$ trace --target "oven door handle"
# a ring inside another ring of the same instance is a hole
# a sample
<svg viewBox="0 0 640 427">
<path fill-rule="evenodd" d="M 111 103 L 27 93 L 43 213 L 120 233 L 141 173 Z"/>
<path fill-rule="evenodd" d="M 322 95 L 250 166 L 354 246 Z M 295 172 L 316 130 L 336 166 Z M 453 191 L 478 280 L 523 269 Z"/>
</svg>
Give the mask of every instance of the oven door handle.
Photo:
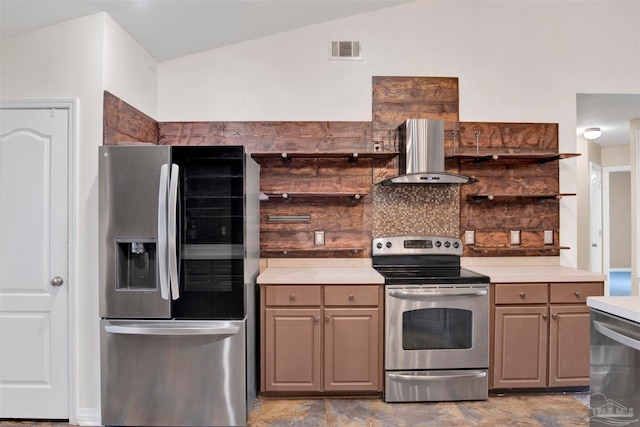
<svg viewBox="0 0 640 427">
<path fill-rule="evenodd" d="M 427 375 L 407 375 L 390 373 L 388 375 L 390 379 L 398 380 L 415 381 L 440 381 L 464 378 L 482 378 L 487 376 L 487 371 L 469 371 L 471 372 L 460 374 L 436 374 L 432 372 Z"/>
<path fill-rule="evenodd" d="M 389 296 L 403 299 L 421 299 L 448 296 L 482 296 L 487 295 L 487 289 L 452 289 L 450 290 L 433 291 L 417 290 L 404 290 L 400 291 L 396 290 L 387 291 Z"/>
</svg>

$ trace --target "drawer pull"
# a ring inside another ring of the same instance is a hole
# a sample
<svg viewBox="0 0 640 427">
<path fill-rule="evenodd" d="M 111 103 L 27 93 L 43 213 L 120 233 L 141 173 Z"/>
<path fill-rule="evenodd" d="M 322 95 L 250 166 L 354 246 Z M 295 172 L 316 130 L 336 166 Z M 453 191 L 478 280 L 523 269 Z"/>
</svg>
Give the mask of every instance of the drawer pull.
<svg viewBox="0 0 640 427">
<path fill-rule="evenodd" d="M 580 296 L 581 298 L 581 293 L 580 291 L 576 291 L 575 294 L 575 296 L 579 298 Z"/>
<path fill-rule="evenodd" d="M 349 301 L 353 301 L 355 300 L 355 296 L 352 294 L 351 293 L 348 297 Z"/>
<path fill-rule="evenodd" d="M 291 301 L 295 301 L 296 299 L 296 295 L 294 294 L 290 294 L 289 296 L 289 300 Z"/>
<path fill-rule="evenodd" d="M 526 294 L 525 292 L 521 292 L 520 291 L 519 296 L 524 299 L 526 295 Z"/>
</svg>

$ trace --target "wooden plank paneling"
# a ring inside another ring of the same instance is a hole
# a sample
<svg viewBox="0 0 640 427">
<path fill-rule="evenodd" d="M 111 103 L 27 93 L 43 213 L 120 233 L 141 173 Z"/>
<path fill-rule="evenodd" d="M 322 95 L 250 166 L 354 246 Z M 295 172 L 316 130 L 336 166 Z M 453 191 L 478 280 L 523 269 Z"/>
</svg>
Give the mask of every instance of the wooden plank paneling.
<svg viewBox="0 0 640 427">
<path fill-rule="evenodd" d="M 345 150 L 371 150 L 371 122 L 171 122 L 159 124 L 159 143 L 163 145 L 244 145 L 248 152 L 332 151 Z"/>
<path fill-rule="evenodd" d="M 510 160 L 490 160 L 478 163 L 472 160 L 447 161 L 448 168 L 457 168 L 458 173 L 476 178 L 478 183 L 461 187 L 460 236 L 467 230 L 475 230 L 476 251 L 466 246 L 464 256 L 541 256 L 558 255 L 557 243 L 559 238 L 560 212 L 558 200 L 519 197 L 540 194 L 555 194 L 559 192 L 559 164 L 557 160 L 542 164 L 530 159 L 523 158 Z M 558 125 L 553 123 L 493 123 L 461 122 L 460 127 L 460 137 L 459 154 L 480 154 L 557 152 L 558 142 Z M 513 195 L 513 198 L 500 197 L 493 200 L 475 200 L 469 197 L 474 194 L 484 194 Z M 544 230 L 553 230 L 556 247 L 544 246 Z M 521 245 L 510 245 L 510 230 L 521 230 Z M 476 250 L 490 246 L 491 250 Z"/>
<path fill-rule="evenodd" d="M 412 118 L 429 118 L 445 120 L 445 130 L 455 130 L 459 129 L 458 79 L 450 77 L 406 77 L 374 76 L 372 79 L 373 93 L 372 97 L 373 141 L 389 141 L 390 133 L 395 142 L 397 128 L 406 120 Z"/>
<path fill-rule="evenodd" d="M 124 142 L 146 142 L 154 144 L 158 144 L 158 122 L 106 91 L 104 91 L 103 106 L 103 145 L 117 145 Z"/>
<path fill-rule="evenodd" d="M 480 153 L 526 153 L 540 151 L 548 151 L 555 152 L 558 148 L 558 123 L 497 123 L 463 122 L 460 125 L 459 154 L 477 154 L 476 149 L 478 145 Z M 476 141 L 476 132 L 480 132 Z"/>
</svg>

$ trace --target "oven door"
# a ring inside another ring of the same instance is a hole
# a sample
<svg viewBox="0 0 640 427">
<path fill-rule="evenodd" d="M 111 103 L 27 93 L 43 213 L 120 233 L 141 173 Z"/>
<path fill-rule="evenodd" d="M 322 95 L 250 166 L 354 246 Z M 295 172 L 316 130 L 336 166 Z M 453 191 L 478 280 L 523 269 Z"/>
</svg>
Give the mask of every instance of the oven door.
<svg viewBox="0 0 640 427">
<path fill-rule="evenodd" d="M 385 370 L 391 370 L 461 369 L 478 368 L 488 368 L 489 359 L 488 342 L 489 311 L 488 288 L 486 284 L 443 288 L 424 285 L 387 285 L 385 302 L 386 306 L 385 319 L 386 334 L 385 349 Z"/>
</svg>

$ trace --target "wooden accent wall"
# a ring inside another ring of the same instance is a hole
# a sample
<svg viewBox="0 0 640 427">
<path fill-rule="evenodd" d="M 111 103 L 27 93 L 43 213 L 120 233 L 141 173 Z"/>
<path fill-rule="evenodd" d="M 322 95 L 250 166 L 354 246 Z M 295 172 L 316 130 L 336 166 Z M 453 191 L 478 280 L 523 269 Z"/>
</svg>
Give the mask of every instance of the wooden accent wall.
<svg viewBox="0 0 640 427">
<path fill-rule="evenodd" d="M 524 158 L 512 160 L 491 160 L 479 163 L 472 160 L 464 160 L 452 165 L 452 161 L 446 162 L 453 168 L 458 167 L 459 173 L 476 178 L 479 182 L 461 187 L 461 238 L 466 230 L 475 230 L 476 249 L 465 247 L 465 256 L 525 256 L 558 255 L 559 225 L 559 200 L 554 198 L 539 198 L 526 196 L 554 194 L 559 192 L 559 165 L 557 160 L 538 165 L 537 160 Z M 461 122 L 459 154 L 483 155 L 517 153 L 522 154 L 551 153 L 558 151 L 558 124 L 536 123 L 489 123 Z M 521 230 L 521 245 L 510 245 L 510 230 Z M 471 194 L 489 194 L 510 195 L 514 197 L 497 197 L 493 200 L 470 198 Z M 553 230 L 555 246 L 544 246 L 544 230 Z M 480 251 L 480 247 L 491 248 Z M 476 131 L 480 133 L 476 141 Z"/>
<path fill-rule="evenodd" d="M 365 133 L 371 135 L 371 122 L 288 122 L 169 122 L 159 123 L 159 145 L 244 145 L 248 152 L 271 152 L 316 151 L 320 153 L 331 151 L 355 151 L 364 149 L 365 139 Z"/>
<path fill-rule="evenodd" d="M 445 130 L 459 130 L 459 109 L 458 78 L 444 77 L 409 77 L 375 76 L 372 79 L 373 93 L 373 140 L 388 142 L 390 131 L 394 139 L 397 128 L 406 120 L 412 118 L 427 118 L 445 120 Z"/>
<path fill-rule="evenodd" d="M 392 234 L 398 230 L 387 225 L 401 223 L 406 219 L 401 215 L 393 218 L 393 209 L 384 212 L 374 225 L 374 184 L 397 173 L 397 160 L 392 157 L 361 158 L 351 163 L 348 158 L 326 158 L 323 153 L 371 152 L 374 142 L 383 142 L 385 152 L 398 150 L 397 129 L 408 118 L 431 118 L 445 120 L 445 156 L 457 154 L 558 152 L 558 124 L 532 123 L 495 123 L 459 122 L 458 105 L 458 79 L 447 77 L 409 77 L 375 76 L 372 80 L 372 122 L 170 122 L 158 123 L 106 91 L 104 97 L 104 145 L 112 145 L 127 142 L 149 142 L 164 145 L 244 145 L 248 153 L 306 153 L 304 158 L 295 158 L 289 163 L 263 155 L 258 160 L 261 165 L 261 191 L 266 192 L 305 193 L 311 197 L 297 196 L 287 203 L 277 197 L 261 202 L 261 239 L 262 257 L 285 256 L 369 257 L 373 228 L 377 237 Z M 524 159 L 492 161 L 480 163 L 458 157 L 446 161 L 445 170 L 478 178 L 479 183 L 460 187 L 460 215 L 458 235 L 462 238 L 466 230 L 475 230 L 476 248 L 465 247 L 465 256 L 559 255 L 559 200 L 527 198 L 519 195 L 558 193 L 559 171 L 558 161 L 542 164 Z M 427 207 L 439 212 L 428 212 L 426 230 L 438 230 L 455 235 L 456 231 L 449 231 L 456 222 L 444 219 L 441 224 L 436 218 L 451 218 L 451 206 L 432 206 Z M 406 192 L 391 189 L 378 193 L 387 207 L 405 203 Z M 475 200 L 470 195 L 479 193 L 511 194 L 514 198 L 489 201 Z M 291 222 L 269 221 L 272 215 L 308 215 L 311 219 Z M 555 244 L 542 250 L 543 230 L 553 230 Z M 509 243 L 511 230 L 521 230 L 521 246 L 513 248 Z M 325 247 L 314 246 L 314 231 L 325 231 Z M 364 195 L 358 202 L 331 193 L 351 192 Z M 308 153 L 318 153 L 319 157 L 308 157 Z M 477 250 L 482 246 L 493 250 Z M 422 197 L 431 197 L 428 191 Z"/>
<path fill-rule="evenodd" d="M 103 107 L 103 145 L 117 145 L 124 142 L 144 142 L 157 144 L 158 140 L 158 122 L 110 93 L 104 90 Z"/>
</svg>

